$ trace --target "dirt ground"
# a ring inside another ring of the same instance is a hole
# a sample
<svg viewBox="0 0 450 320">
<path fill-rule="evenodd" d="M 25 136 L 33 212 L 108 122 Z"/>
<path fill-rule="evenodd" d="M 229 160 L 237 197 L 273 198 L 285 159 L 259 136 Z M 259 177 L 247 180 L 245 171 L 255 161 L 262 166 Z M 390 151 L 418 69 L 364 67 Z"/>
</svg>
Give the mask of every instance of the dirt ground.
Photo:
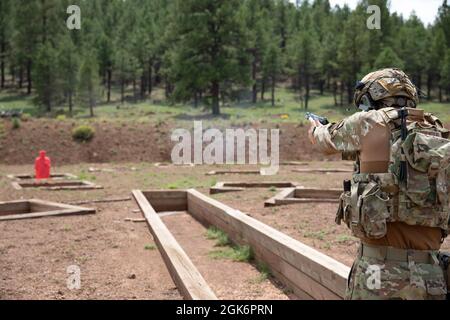
<svg viewBox="0 0 450 320">
<path fill-rule="evenodd" d="M 0 222 L 0 299 L 177 299 L 181 298 L 168 272 L 145 223 L 126 222 L 124 218 L 142 218 L 137 206 L 134 200 L 116 203 L 84 205 L 97 208 L 97 215 L 72 216 Z M 128 197 L 133 189 L 178 189 L 195 188 L 207 195 L 211 186 L 220 181 L 295 181 L 306 187 L 341 187 L 343 179 L 351 175 L 343 173 L 329 174 L 308 174 L 291 172 L 297 166 L 283 166 L 277 176 L 241 175 L 206 176 L 207 172 L 225 167 L 214 166 L 180 167 L 156 167 L 150 163 L 128 163 L 119 165 L 107 164 L 94 164 L 72 165 L 54 168 L 54 172 L 67 172 L 103 186 L 102 190 L 80 191 L 49 191 L 33 189 L 14 190 L 6 174 L 32 173 L 32 166 L 16 165 L 0 165 L 0 201 L 36 198 L 67 203 L 86 200 Z M 269 188 L 248 190 L 243 192 L 213 195 L 216 199 L 244 212 L 350 266 L 356 252 L 357 241 L 344 226 L 337 226 L 333 223 L 337 204 L 299 204 L 264 209 L 264 201 L 278 192 Z M 190 217 L 173 216 L 163 218 L 207 281 L 220 298 L 256 299 L 263 298 L 284 299 L 289 298 L 275 281 L 254 281 L 258 276 L 257 268 L 249 264 L 227 260 L 212 260 L 208 255 L 214 244 L 204 236 L 205 229 Z M 67 288 L 67 266 L 76 265 L 81 268 L 81 290 L 71 290 Z M 350 163 L 336 162 L 313 162 L 301 168 L 350 167 Z M 90 167 L 118 170 L 111 172 L 88 173 Z M 225 276 L 229 271 L 239 270 L 233 278 Z M 254 167 L 234 166 L 231 169 L 254 169 Z M 443 247 L 450 250 L 450 241 L 446 240 Z M 186 218 L 188 223 L 179 223 Z"/>
<path fill-rule="evenodd" d="M 10 165 L 31 163 L 38 154 L 40 149 L 46 150 L 51 157 L 54 165 L 59 166 L 70 164 L 89 163 L 143 162 L 157 162 L 170 161 L 171 151 L 176 142 L 171 142 L 171 133 L 173 128 L 179 128 L 179 123 L 153 123 L 151 119 L 146 121 L 116 120 L 94 120 L 88 123 L 95 129 L 95 135 L 92 141 L 85 143 L 74 142 L 71 136 L 72 130 L 81 124 L 73 120 L 31 119 L 22 124 L 19 129 L 13 130 L 10 121 L 0 120 L 0 124 L 5 128 L 5 132 L 0 134 L 0 163 Z M 323 157 L 316 148 L 311 145 L 307 137 L 307 127 L 289 123 L 276 125 L 270 124 L 248 124 L 247 128 L 257 128 L 261 127 L 265 129 L 276 128 L 280 129 L 280 160 L 335 160 L 339 157 L 333 156 Z M 189 122 L 186 128 L 193 125 Z"/>
</svg>

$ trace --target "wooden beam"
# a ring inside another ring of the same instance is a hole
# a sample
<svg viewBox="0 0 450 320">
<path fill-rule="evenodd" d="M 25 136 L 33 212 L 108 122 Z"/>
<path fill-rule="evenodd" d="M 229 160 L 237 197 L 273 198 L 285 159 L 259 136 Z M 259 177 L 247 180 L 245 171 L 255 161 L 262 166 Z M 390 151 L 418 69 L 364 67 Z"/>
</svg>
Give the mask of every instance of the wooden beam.
<svg viewBox="0 0 450 320">
<path fill-rule="evenodd" d="M 343 168 L 339 168 L 319 169 L 315 169 L 311 168 L 309 169 L 292 169 L 292 172 L 301 173 L 351 173 L 354 171 L 351 169 Z"/>
<path fill-rule="evenodd" d="M 208 175 L 219 175 L 236 174 L 244 174 L 242 175 L 249 174 L 261 174 L 261 171 L 259 170 L 218 170 L 214 171 L 211 171 L 205 174 Z"/>
<path fill-rule="evenodd" d="M 168 190 L 152 190 L 150 191 L 143 191 L 144 195 L 152 205 L 152 208 L 157 212 L 182 211 L 187 211 L 187 196 L 186 191 Z"/>
<path fill-rule="evenodd" d="M 106 203 L 121 202 L 130 201 L 133 199 L 130 197 L 125 197 L 123 198 L 118 198 L 104 199 L 86 200 L 71 202 L 70 203 L 70 204 L 75 205 L 79 205 L 93 203 Z"/>
<path fill-rule="evenodd" d="M 147 221 L 148 225 L 173 279 L 182 295 L 187 299 L 196 300 L 217 300 L 217 298 L 204 279 L 189 258 L 162 221 L 146 197 L 146 195 L 152 196 L 155 201 L 155 193 L 148 192 L 144 193 L 134 189 L 133 194 Z M 165 199 L 174 199 L 170 196 Z M 185 194 L 185 199 L 187 199 L 186 191 Z M 179 199 L 178 193 L 176 198 Z M 162 196 L 162 193 L 157 194 Z"/>
<path fill-rule="evenodd" d="M 74 180 L 62 180 L 64 179 L 59 180 L 55 179 L 49 180 L 35 180 L 13 181 L 12 185 L 15 189 L 20 190 L 24 188 L 38 188 L 46 190 L 84 190 L 99 189 L 103 189 L 103 187 L 94 184 L 88 181 Z"/>
<path fill-rule="evenodd" d="M 232 240 L 238 243 L 250 245 L 258 257 L 269 265 L 270 269 L 283 276 L 278 279 L 296 292 L 301 292 L 315 299 L 339 299 L 344 297 L 345 293 L 347 277 L 350 271 L 348 267 L 326 255 L 270 227 L 263 223 L 202 194 L 195 190 L 187 190 L 188 212 L 196 218 L 206 224 L 215 225 L 228 233 Z"/>
<path fill-rule="evenodd" d="M 210 188 L 210 194 L 215 194 L 229 192 L 234 192 L 243 191 L 249 188 L 269 188 L 273 187 L 278 188 L 283 188 L 296 187 L 298 184 L 294 182 L 282 181 L 272 181 L 250 182 L 239 181 L 237 182 L 219 182 L 214 186 Z"/>
<path fill-rule="evenodd" d="M 47 217 L 51 216 L 72 215 L 93 214 L 97 211 L 91 208 L 87 208 L 52 202 L 35 199 L 18 201 L 8 202 L 0 202 L 0 221 L 16 220 L 36 218 Z M 23 210 L 10 211 L 9 207 L 11 208 L 21 206 Z"/>
</svg>

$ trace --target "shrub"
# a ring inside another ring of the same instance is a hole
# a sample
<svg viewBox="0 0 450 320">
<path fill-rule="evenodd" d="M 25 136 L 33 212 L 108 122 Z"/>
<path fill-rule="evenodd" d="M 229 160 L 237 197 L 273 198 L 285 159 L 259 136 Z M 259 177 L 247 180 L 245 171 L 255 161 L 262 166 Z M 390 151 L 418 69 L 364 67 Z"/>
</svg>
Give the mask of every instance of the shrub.
<svg viewBox="0 0 450 320">
<path fill-rule="evenodd" d="M 13 119 L 12 117 L 12 128 L 15 129 L 19 129 L 21 127 L 21 123 L 19 118 L 14 117 Z"/>
<path fill-rule="evenodd" d="M 30 120 L 32 116 L 28 113 L 23 113 L 20 118 L 22 118 L 20 119 L 24 122 L 26 122 Z"/>
<path fill-rule="evenodd" d="M 62 121 L 66 120 L 66 116 L 62 114 L 60 116 L 59 114 L 56 118 L 57 121 Z"/>
<path fill-rule="evenodd" d="M 81 125 L 73 130 L 72 135 L 73 139 L 79 142 L 86 142 L 91 141 L 95 134 L 95 130 L 91 127 L 87 125 Z"/>
</svg>

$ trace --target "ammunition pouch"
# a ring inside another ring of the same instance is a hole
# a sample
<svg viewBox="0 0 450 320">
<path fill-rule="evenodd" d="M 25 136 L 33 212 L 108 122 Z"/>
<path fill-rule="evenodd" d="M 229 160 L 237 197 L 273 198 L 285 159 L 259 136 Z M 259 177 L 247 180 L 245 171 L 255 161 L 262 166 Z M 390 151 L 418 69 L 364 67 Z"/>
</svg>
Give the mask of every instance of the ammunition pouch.
<svg viewBox="0 0 450 320">
<path fill-rule="evenodd" d="M 354 174 L 352 180 L 351 191 L 344 192 L 340 198 L 340 203 L 336 218 L 338 225 L 343 220 L 352 231 L 353 234 L 359 238 L 364 237 L 372 239 L 379 239 L 385 236 L 387 232 L 387 222 L 391 221 L 393 209 L 392 199 L 390 191 L 395 192 L 395 185 L 393 181 L 393 175 L 389 174 Z"/>
<path fill-rule="evenodd" d="M 343 220 L 351 230 L 354 235 L 359 238 L 363 237 L 371 239 L 379 239 L 385 236 L 387 231 L 387 223 L 397 221 L 406 223 L 410 225 L 419 225 L 423 226 L 441 228 L 444 239 L 448 233 L 449 209 L 440 205 L 427 206 L 417 204 L 417 192 L 415 197 L 411 197 L 411 192 L 415 191 L 420 192 L 418 188 L 415 189 L 411 187 L 407 192 L 399 185 L 396 175 L 389 173 L 381 174 L 354 174 L 352 179 L 351 190 L 343 193 L 340 198 L 340 203 L 336 218 L 336 221 L 339 225 Z"/>
</svg>

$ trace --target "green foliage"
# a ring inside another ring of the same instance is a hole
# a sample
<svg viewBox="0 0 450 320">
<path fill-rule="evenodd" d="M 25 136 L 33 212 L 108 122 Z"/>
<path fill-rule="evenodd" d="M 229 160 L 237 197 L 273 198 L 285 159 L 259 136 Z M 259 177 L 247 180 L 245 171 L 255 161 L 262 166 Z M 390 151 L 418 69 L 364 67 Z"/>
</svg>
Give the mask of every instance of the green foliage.
<svg viewBox="0 0 450 320">
<path fill-rule="evenodd" d="M 374 63 L 374 67 L 377 69 L 388 68 L 393 68 L 391 67 L 402 69 L 404 68 L 404 63 L 398 56 L 390 47 L 386 47 L 380 53 Z"/>
<path fill-rule="evenodd" d="M 258 277 L 257 282 L 261 283 L 268 279 L 272 274 L 272 273 L 269 266 L 266 263 L 262 262 L 259 261 L 257 264 L 257 268 L 260 272 L 260 276 Z"/>
<path fill-rule="evenodd" d="M 145 250 L 147 250 L 151 251 L 156 249 L 157 248 L 156 245 L 152 244 L 146 244 L 144 247 Z"/>
<path fill-rule="evenodd" d="M 218 250 L 214 250 L 209 253 L 209 256 L 214 259 L 229 259 L 238 262 L 249 262 L 253 260 L 254 256 L 253 250 L 249 246 L 245 245 L 246 246 L 241 246 L 227 247 L 223 249 Z"/>
<path fill-rule="evenodd" d="M 227 234 L 223 231 L 215 227 L 209 227 L 206 234 L 207 239 L 213 240 L 217 240 L 216 242 L 216 246 L 220 246 L 221 247 L 229 245 L 231 243 Z"/>
<path fill-rule="evenodd" d="M 92 140 L 95 134 L 95 129 L 87 125 L 81 125 L 74 129 L 72 133 L 72 138 L 77 141 L 80 142 L 87 142 Z"/>
<path fill-rule="evenodd" d="M 21 126 L 21 122 L 19 118 L 15 117 L 13 118 L 12 119 L 12 128 L 15 129 L 19 129 Z"/>
<path fill-rule="evenodd" d="M 27 92 L 27 103 L 18 107 L 34 115 L 68 106 L 69 115 L 93 115 L 97 105 L 103 103 L 114 111 L 119 101 L 125 104 L 131 99 L 136 104 L 149 98 L 157 100 L 156 113 L 161 116 L 168 104 L 180 102 L 206 107 L 196 111 L 196 117 L 210 107 L 216 116 L 229 105 L 244 107 L 259 115 L 270 116 L 269 112 L 260 107 L 271 107 L 274 114 L 282 114 L 275 109 L 285 107 L 285 87 L 292 88 L 296 94 L 295 105 L 305 108 L 314 108 L 314 91 L 327 98 L 332 95 L 329 107 L 339 113 L 337 106 L 350 103 L 355 81 L 374 69 L 389 66 L 403 67 L 418 87 L 427 89 L 430 100 L 439 98 L 440 103 L 450 96 L 446 53 L 450 48 L 450 8 L 446 0 L 441 5 L 435 23 L 427 28 L 414 14 L 406 19 L 389 11 L 388 0 L 361 0 L 353 11 L 347 6 L 331 7 L 329 1 L 322 0 L 293 2 L 286 0 L 230 0 L 226 1 L 186 0 L 136 0 L 82 1 L 78 3 L 83 14 L 81 30 L 69 32 L 64 24 L 68 0 L 0 0 L 0 60 L 4 67 L 0 71 L 0 87 L 19 88 L 5 108 L 25 99 L 22 94 Z M 382 29 L 370 31 L 366 26 L 368 5 L 378 5 L 381 9 Z M 240 112 L 230 110 L 231 116 L 239 118 Z M 270 103 L 265 104 L 266 96 L 270 92 Z M 33 101 L 44 108 L 35 108 Z M 174 111 L 182 114 L 182 107 Z"/>
<path fill-rule="evenodd" d="M 94 108 L 100 96 L 100 83 L 98 67 L 98 63 L 94 56 L 92 52 L 91 52 L 86 55 L 81 67 L 80 74 L 79 95 L 79 99 L 82 105 L 89 108 L 91 117 L 95 116 L 94 115 Z"/>
<path fill-rule="evenodd" d="M 5 134 L 5 127 L 3 123 L 4 122 L 0 122 L 0 138 L 3 138 Z"/>
</svg>

